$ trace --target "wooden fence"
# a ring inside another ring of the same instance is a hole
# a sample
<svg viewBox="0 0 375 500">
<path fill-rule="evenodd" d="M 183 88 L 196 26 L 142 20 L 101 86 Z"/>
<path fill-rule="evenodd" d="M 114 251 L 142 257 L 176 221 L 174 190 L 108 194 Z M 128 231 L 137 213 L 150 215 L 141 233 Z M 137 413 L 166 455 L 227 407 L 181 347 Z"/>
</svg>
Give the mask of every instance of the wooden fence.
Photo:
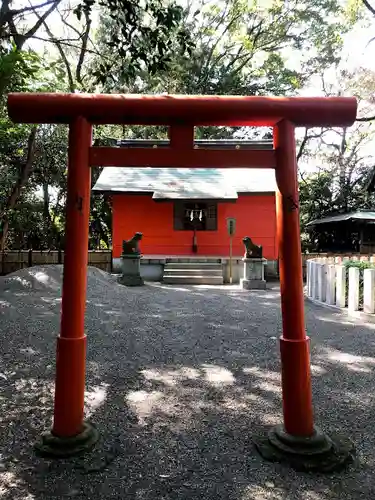
<svg viewBox="0 0 375 500">
<path fill-rule="evenodd" d="M 341 254 L 335 253 L 311 253 L 309 254 L 303 254 L 302 257 L 303 274 L 303 278 L 306 279 L 307 275 L 307 261 L 319 258 L 333 259 L 335 258 L 339 259 L 344 257 L 348 260 L 370 260 L 375 257 L 375 254 L 371 253 L 367 254 L 359 253 L 345 253 Z"/>
<path fill-rule="evenodd" d="M 349 314 L 356 315 L 361 311 L 371 316 L 375 322 L 375 255 L 367 256 L 362 255 L 360 256 L 352 256 L 320 257 L 307 260 L 307 273 L 306 288 L 307 296 L 315 301 L 347 310 Z M 359 264 L 354 264 L 356 260 Z"/>
<path fill-rule="evenodd" d="M 0 275 L 4 275 L 28 267 L 37 265 L 58 264 L 63 264 L 64 260 L 64 252 L 55 250 L 51 251 L 22 250 L 22 251 L 13 250 L 4 253 L 0 253 Z M 107 272 L 112 272 L 112 252 L 109 250 L 94 250 L 88 252 L 88 265 L 97 267 Z M 331 258 L 334 254 L 325 253 L 315 254 L 303 254 L 302 258 L 303 272 L 304 280 L 306 277 L 306 262 L 311 259 L 320 258 Z M 344 254 L 351 259 L 358 260 L 365 258 L 370 258 L 372 254 L 367 256 L 357 253 L 353 254 Z"/>
<path fill-rule="evenodd" d="M 21 251 L 11 251 L 0 253 L 0 275 L 4 275 L 25 268 L 39 265 L 58 264 L 64 264 L 64 252 L 55 250 L 51 251 L 41 251 L 23 250 Z M 100 250 L 96 251 L 88 251 L 88 265 L 99 268 L 107 272 L 112 272 L 112 252 L 109 250 Z"/>
</svg>

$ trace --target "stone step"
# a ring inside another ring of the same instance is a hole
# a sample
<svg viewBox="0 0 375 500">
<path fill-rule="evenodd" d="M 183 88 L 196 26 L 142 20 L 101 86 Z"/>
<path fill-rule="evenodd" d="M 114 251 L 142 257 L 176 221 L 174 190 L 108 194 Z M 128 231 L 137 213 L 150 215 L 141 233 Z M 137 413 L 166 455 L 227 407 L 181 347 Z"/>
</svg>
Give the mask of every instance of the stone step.
<svg viewBox="0 0 375 500">
<path fill-rule="evenodd" d="M 193 285 L 197 284 L 212 285 L 223 285 L 223 277 L 221 276 L 193 275 L 195 276 L 189 275 L 177 275 L 169 276 L 163 275 L 163 282 L 167 284 L 186 284 Z"/>
<path fill-rule="evenodd" d="M 224 271 L 220 268 L 216 269 L 199 268 L 188 268 L 185 266 L 182 268 L 177 268 L 171 267 L 165 268 L 164 272 L 164 276 L 172 276 L 176 275 L 193 276 L 217 276 L 222 277 Z"/>
<path fill-rule="evenodd" d="M 166 264 L 187 264 L 185 263 L 192 264 L 198 264 L 221 265 L 222 261 L 221 257 L 216 258 L 198 257 L 177 257 L 173 258 L 169 257 L 166 260 Z"/>
<path fill-rule="evenodd" d="M 171 263 L 167 263 L 165 266 L 165 270 L 172 269 L 179 269 L 183 270 L 188 269 L 197 269 L 222 270 L 222 265 L 219 263 L 215 263 L 195 262 L 175 262 Z"/>
<path fill-rule="evenodd" d="M 167 284 L 189 284 L 193 285 L 196 284 L 219 285 L 223 284 L 223 267 L 221 263 L 215 262 L 206 262 L 192 261 L 188 259 L 183 259 L 177 262 L 175 261 L 166 263 L 164 269 L 163 282 Z"/>
</svg>

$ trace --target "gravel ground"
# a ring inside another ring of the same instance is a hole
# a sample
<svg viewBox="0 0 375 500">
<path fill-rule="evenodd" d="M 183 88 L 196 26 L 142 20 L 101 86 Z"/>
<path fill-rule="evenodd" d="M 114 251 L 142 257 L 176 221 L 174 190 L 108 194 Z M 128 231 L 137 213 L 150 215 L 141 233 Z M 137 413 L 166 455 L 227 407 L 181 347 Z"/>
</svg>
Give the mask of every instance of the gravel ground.
<svg viewBox="0 0 375 500">
<path fill-rule="evenodd" d="M 36 458 L 31 446 L 43 430 L 51 428 L 55 341 L 59 328 L 62 267 L 50 266 L 24 270 L 0 279 L 0 420 L 0 499 L 19 500 L 69 498 L 88 499 L 178 500 L 182 499 L 227 500 L 297 499 L 301 500 L 370 499 L 375 496 L 375 479 L 373 472 L 375 457 L 374 420 L 375 325 L 366 325 L 324 308 L 306 302 L 307 327 L 312 339 L 312 365 L 316 422 L 327 431 L 341 431 L 351 436 L 357 447 L 357 461 L 344 472 L 327 476 L 296 473 L 281 465 L 264 462 L 253 449 L 252 437 L 281 420 L 281 401 L 277 336 L 281 330 L 278 287 L 251 293 L 232 287 L 181 287 L 156 284 L 130 289 L 118 285 L 113 277 L 93 268 L 89 268 L 86 324 L 88 339 L 87 414 L 100 430 L 101 440 L 95 451 L 80 459 L 53 461 Z"/>
</svg>

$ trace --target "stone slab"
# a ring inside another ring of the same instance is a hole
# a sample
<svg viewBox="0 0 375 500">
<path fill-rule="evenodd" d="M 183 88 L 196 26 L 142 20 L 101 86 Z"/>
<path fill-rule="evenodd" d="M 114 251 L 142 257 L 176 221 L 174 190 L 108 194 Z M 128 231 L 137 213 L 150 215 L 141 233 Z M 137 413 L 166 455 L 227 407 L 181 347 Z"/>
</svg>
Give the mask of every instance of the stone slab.
<svg viewBox="0 0 375 500">
<path fill-rule="evenodd" d="M 257 279 L 251 280 L 245 279 L 241 279 L 240 282 L 240 286 L 244 289 L 250 290 L 253 289 L 266 289 L 266 281 L 264 280 Z"/>
</svg>

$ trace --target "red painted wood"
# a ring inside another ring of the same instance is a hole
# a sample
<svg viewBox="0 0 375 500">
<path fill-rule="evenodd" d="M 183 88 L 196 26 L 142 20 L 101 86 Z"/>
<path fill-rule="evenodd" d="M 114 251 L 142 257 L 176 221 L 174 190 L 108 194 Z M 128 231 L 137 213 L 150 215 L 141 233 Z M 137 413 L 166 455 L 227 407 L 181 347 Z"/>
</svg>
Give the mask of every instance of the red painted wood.
<svg viewBox="0 0 375 500">
<path fill-rule="evenodd" d="M 140 231 L 144 235 L 141 244 L 141 250 L 144 255 L 192 255 L 193 231 L 175 231 L 173 227 L 173 202 L 156 202 L 148 195 L 134 195 L 120 194 L 112 196 L 113 224 L 113 256 L 118 258 L 121 254 L 122 241 L 132 236 L 135 232 Z M 198 255 L 211 256 L 229 256 L 229 238 L 227 234 L 226 217 L 233 217 L 237 218 L 236 233 L 233 243 L 233 256 L 243 256 L 244 250 L 242 238 L 247 235 L 251 236 L 256 244 L 263 245 L 264 254 L 266 258 L 272 260 L 277 258 L 276 247 L 276 230 L 275 195 L 240 195 L 236 203 L 218 203 L 218 231 L 197 231 Z"/>
<path fill-rule="evenodd" d="M 169 136 L 171 147 L 174 149 L 180 148 L 183 149 L 192 149 L 194 145 L 194 127 L 190 125 L 174 125 L 169 128 Z"/>
<path fill-rule="evenodd" d="M 295 138 L 295 128 L 293 124 L 287 121 L 282 121 L 274 129 L 274 144 L 277 154 L 276 178 L 278 189 L 276 196 L 277 239 L 279 254 L 279 266 L 283 331 L 280 343 L 281 354 L 284 427 L 290 435 L 310 437 L 314 431 L 310 363 L 308 341 L 305 330 L 303 285 L 299 211 L 299 203 Z"/>
<path fill-rule="evenodd" d="M 281 365 L 283 405 L 284 427 L 286 431 L 291 435 L 309 437 L 313 435 L 314 431 L 314 427 L 310 365 L 309 338 L 293 340 L 281 336 L 280 343 Z"/>
<path fill-rule="evenodd" d="M 297 166 L 295 152 L 295 145 L 294 126 L 290 122 L 282 121 L 274 130 L 274 145 L 277 152 L 277 159 L 276 178 L 278 189 L 276 196 L 277 231 L 279 254 L 279 266 L 281 293 L 281 298 L 283 313 L 283 330 L 285 338 L 294 339 L 305 339 L 304 303 L 302 269 L 299 212 L 299 200 L 297 174 Z"/>
<path fill-rule="evenodd" d="M 163 167 L 186 168 L 247 168 L 251 167 L 262 168 L 275 168 L 275 151 L 271 150 L 240 150 L 186 149 L 127 148 L 93 147 L 90 150 L 90 162 L 91 166 L 127 166 L 136 167 Z"/>
<path fill-rule="evenodd" d="M 55 392 L 53 429 L 52 431 L 55 436 L 66 438 L 75 436 L 81 433 L 83 429 L 84 410 L 85 375 L 86 349 L 87 339 L 85 335 L 79 338 L 68 338 L 59 336 L 57 340 L 56 363 Z"/>
<path fill-rule="evenodd" d="M 85 94 L 8 94 L 8 109 L 11 120 L 21 123 L 70 123 L 70 131 L 66 237 L 67 241 L 64 270 L 61 334 L 58 341 L 54 422 L 53 434 L 67 437 L 79 433 L 82 427 L 86 340 L 83 329 L 85 304 L 90 178 L 89 165 L 169 166 L 174 167 L 275 167 L 275 151 L 208 151 L 191 149 L 193 126 L 274 126 L 274 144 L 276 152 L 277 204 L 277 236 L 279 256 L 283 322 L 281 349 L 284 425 L 287 432 L 297 436 L 311 436 L 313 432 L 313 418 L 308 340 L 305 334 L 296 160 L 294 126 L 350 126 L 356 121 L 357 99 L 338 97 L 325 98 L 281 97 L 105 95 Z M 122 240 L 139 231 L 144 232 L 143 253 L 157 255 L 190 255 L 192 243 L 192 232 L 173 231 L 173 202 L 157 203 L 147 196 L 113 195 L 113 227 L 114 257 L 120 257 Z M 235 204 L 221 203 L 218 207 L 219 226 L 217 231 L 198 233 L 198 250 L 201 255 L 228 255 L 229 239 L 226 233 L 226 217 L 237 217 L 237 231 L 234 241 L 234 256 L 243 254 L 242 237 L 249 234 L 256 244 L 263 245 L 265 258 L 275 258 L 275 196 L 255 196 L 240 196 Z M 171 144 L 182 149 L 161 150 L 89 149 L 91 124 L 137 124 L 188 127 L 171 129 Z"/>
<path fill-rule="evenodd" d="M 84 397 L 86 340 L 84 329 L 90 186 L 90 165 L 111 165 L 193 167 L 275 166 L 275 151 L 217 151 L 191 150 L 193 125 L 234 126 L 274 126 L 274 144 L 276 152 L 277 206 L 277 238 L 279 254 L 283 323 L 281 350 L 284 426 L 287 432 L 296 436 L 310 436 L 314 433 L 308 339 L 305 334 L 295 141 L 294 126 L 351 126 L 356 119 L 357 103 L 355 98 L 310 98 L 215 96 L 174 96 L 67 94 L 25 94 L 8 94 L 8 108 L 10 119 L 20 123 L 70 123 L 66 237 L 61 332 L 57 346 L 56 382 L 53 433 L 61 437 L 75 436 L 82 430 Z M 192 245 L 192 232 L 173 231 L 173 202 L 157 203 L 147 196 L 113 195 L 113 229 L 114 257 L 120 257 L 122 240 L 131 236 L 137 231 L 144 233 L 143 253 L 153 255 L 190 255 Z M 265 258 L 275 259 L 275 196 L 255 196 L 240 196 L 235 204 L 221 203 L 218 207 L 219 230 L 198 233 L 198 252 L 202 255 L 229 255 L 229 240 L 226 230 L 226 217 L 236 217 L 237 224 L 233 255 L 243 255 L 242 237 L 249 234 L 255 243 L 263 245 Z M 91 124 L 139 124 L 178 126 L 170 131 L 172 145 L 181 150 L 161 150 L 89 149 L 91 138 Z"/>
<path fill-rule="evenodd" d="M 82 431 L 84 412 L 85 367 L 86 338 L 84 328 L 84 321 L 85 317 L 88 250 L 88 230 L 90 205 L 91 171 L 88 160 L 88 154 L 91 143 L 91 126 L 84 118 L 79 117 L 70 125 L 69 136 L 68 185 L 66 211 L 66 240 L 64 266 L 62 298 L 61 327 L 57 347 L 55 396 L 53 433 L 60 437 L 68 437 L 77 435 Z"/>
<path fill-rule="evenodd" d="M 8 110 L 11 120 L 20 123 L 69 123 L 77 116 L 83 116 L 94 124 L 133 124 L 164 125 L 183 124 L 229 126 L 272 126 L 285 117 L 297 126 L 351 126 L 356 118 L 357 104 L 355 97 L 286 97 L 198 96 L 176 95 L 138 95 L 90 94 L 36 93 L 14 93 L 8 95 Z"/>
</svg>

